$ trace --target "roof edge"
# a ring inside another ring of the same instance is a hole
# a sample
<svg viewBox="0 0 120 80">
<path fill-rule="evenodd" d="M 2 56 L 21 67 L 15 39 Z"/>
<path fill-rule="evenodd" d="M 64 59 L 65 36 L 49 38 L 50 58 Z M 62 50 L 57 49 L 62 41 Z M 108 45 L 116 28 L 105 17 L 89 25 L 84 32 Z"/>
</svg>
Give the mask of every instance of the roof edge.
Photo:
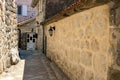
<svg viewBox="0 0 120 80">
<path fill-rule="evenodd" d="M 49 24 L 53 22 L 55 22 L 59 20 L 74 14 L 78 12 L 80 12 L 91 8 L 97 6 L 101 6 L 99 5 L 105 4 L 111 1 L 114 1 L 112 2 L 117 1 L 115 0 L 107 0 L 103 1 L 105 0 L 98 1 L 100 0 L 96 0 L 95 2 L 92 2 L 92 0 L 91 1 L 91 3 L 89 5 L 88 2 L 83 2 L 80 0 L 77 1 L 77 2 L 68 7 L 62 11 L 51 17 L 42 22 L 41 21 L 41 25 L 45 25 Z M 70 11 L 73 12 L 74 13 L 70 13 Z M 118 1 L 120 0 L 117 0 Z M 71 10 L 72 10 L 73 11 L 71 11 Z"/>
<path fill-rule="evenodd" d="M 36 17 L 32 17 L 34 18 L 31 18 L 27 20 L 20 22 L 19 21 L 17 25 L 20 26 L 24 25 L 25 24 L 34 20 L 36 20 Z"/>
</svg>

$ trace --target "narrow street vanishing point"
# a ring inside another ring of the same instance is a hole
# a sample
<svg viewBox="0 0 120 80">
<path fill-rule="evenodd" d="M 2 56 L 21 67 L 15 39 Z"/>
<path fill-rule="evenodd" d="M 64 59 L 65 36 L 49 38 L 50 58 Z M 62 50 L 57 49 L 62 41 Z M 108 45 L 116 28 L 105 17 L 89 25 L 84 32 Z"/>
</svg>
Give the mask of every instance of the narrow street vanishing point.
<svg viewBox="0 0 120 80">
<path fill-rule="evenodd" d="M 120 0 L 0 0 L 0 80 L 120 80 Z"/>
</svg>

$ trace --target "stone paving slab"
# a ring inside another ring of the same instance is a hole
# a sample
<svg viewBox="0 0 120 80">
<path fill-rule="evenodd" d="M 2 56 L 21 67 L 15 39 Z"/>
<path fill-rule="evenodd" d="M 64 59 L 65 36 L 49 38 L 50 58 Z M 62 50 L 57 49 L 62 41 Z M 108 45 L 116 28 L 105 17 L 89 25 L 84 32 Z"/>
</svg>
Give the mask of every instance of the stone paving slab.
<svg viewBox="0 0 120 80">
<path fill-rule="evenodd" d="M 22 59 L 17 65 L 11 67 L 11 68 L 10 67 L 7 73 L 4 72 L 1 76 L 0 74 L 0 80 L 57 80 L 57 79 L 53 70 L 51 69 L 50 62 L 45 56 L 45 55 L 40 52 L 36 51 L 20 51 L 20 56 Z M 12 69 L 11 69 L 12 67 L 14 68 Z"/>
<path fill-rule="evenodd" d="M 18 64 L 13 66 L 8 69 L 4 70 L 6 71 L 1 74 L 0 75 L 0 80 L 23 80 L 24 67 L 25 61 L 26 60 L 21 60 Z"/>
</svg>

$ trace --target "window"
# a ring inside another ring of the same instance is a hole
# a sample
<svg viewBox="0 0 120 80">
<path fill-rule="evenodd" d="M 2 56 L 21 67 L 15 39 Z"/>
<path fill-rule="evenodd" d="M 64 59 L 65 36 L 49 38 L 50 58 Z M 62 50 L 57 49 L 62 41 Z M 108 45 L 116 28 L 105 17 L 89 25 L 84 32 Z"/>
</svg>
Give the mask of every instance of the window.
<svg viewBox="0 0 120 80">
<path fill-rule="evenodd" d="M 30 37 L 28 33 L 27 36 L 28 39 Z"/>
<path fill-rule="evenodd" d="M 27 39 L 27 42 L 29 42 L 29 39 Z"/>
<path fill-rule="evenodd" d="M 34 38 L 30 37 L 30 41 L 31 40 Z"/>
<path fill-rule="evenodd" d="M 35 39 L 33 39 L 33 43 L 35 43 Z"/>
<path fill-rule="evenodd" d="M 38 38 L 38 34 L 36 32 L 33 36 L 33 38 Z"/>
<path fill-rule="evenodd" d="M 22 14 L 22 6 L 18 6 L 18 7 L 17 11 L 19 16 L 20 15 Z"/>
<path fill-rule="evenodd" d="M 36 35 L 34 33 L 33 38 L 36 38 Z"/>
<path fill-rule="evenodd" d="M 21 5 L 23 6 L 18 6 L 18 12 L 17 10 L 18 14 L 18 15 L 27 16 L 27 5 Z"/>
<path fill-rule="evenodd" d="M 38 34 L 36 32 L 35 36 L 36 34 L 36 38 L 38 38 Z"/>
</svg>

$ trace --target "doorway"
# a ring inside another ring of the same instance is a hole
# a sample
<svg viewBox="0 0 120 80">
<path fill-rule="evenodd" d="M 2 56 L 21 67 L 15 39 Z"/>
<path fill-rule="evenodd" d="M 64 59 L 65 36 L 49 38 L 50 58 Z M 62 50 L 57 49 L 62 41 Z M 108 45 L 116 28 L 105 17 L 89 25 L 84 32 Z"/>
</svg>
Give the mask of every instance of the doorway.
<svg viewBox="0 0 120 80">
<path fill-rule="evenodd" d="M 36 42 L 37 34 L 33 32 L 29 32 L 31 33 L 27 33 L 26 38 L 27 36 L 26 40 L 27 38 L 26 42 L 27 40 L 27 50 L 36 50 Z"/>
</svg>

